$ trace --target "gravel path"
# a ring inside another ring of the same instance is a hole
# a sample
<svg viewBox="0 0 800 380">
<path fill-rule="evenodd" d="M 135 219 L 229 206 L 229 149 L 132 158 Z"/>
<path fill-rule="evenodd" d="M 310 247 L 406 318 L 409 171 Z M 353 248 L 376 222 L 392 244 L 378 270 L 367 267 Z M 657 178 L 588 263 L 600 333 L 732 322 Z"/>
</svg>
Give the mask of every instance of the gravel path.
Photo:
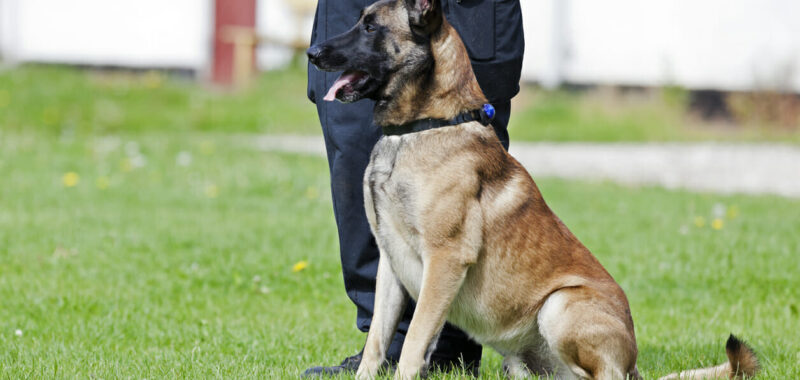
<svg viewBox="0 0 800 380">
<path fill-rule="evenodd" d="M 512 141 L 510 152 L 531 172 L 534 178 L 545 177 L 590 180 L 606 180 L 626 184 L 645 184 L 707 192 L 757 194 L 773 194 L 789 197 L 800 198 L 800 147 L 777 144 L 669 143 L 528 143 Z M 254 142 L 257 149 L 291 152 L 325 156 L 324 144 L 321 136 L 269 136 L 257 137 Z"/>
</svg>

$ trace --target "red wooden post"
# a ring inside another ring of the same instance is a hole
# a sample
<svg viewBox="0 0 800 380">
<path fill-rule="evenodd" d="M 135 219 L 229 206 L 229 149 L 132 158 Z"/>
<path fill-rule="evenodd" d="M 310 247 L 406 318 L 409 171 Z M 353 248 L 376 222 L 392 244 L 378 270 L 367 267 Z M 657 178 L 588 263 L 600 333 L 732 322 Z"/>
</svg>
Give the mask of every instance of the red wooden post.
<svg viewBox="0 0 800 380">
<path fill-rule="evenodd" d="M 252 71 L 255 66 L 255 48 L 256 32 L 255 28 L 256 8 L 256 0 L 215 0 L 214 54 L 213 52 L 212 79 L 215 84 L 230 85 L 243 80 L 242 75 L 248 75 L 252 73 L 243 71 Z M 236 62 L 243 59 L 250 62 Z"/>
</svg>

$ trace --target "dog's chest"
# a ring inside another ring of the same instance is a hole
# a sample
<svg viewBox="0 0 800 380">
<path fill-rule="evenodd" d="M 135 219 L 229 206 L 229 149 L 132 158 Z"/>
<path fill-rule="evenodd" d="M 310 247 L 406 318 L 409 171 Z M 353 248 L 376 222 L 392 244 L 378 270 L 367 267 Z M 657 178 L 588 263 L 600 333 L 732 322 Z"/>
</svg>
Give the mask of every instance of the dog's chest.
<svg viewBox="0 0 800 380">
<path fill-rule="evenodd" d="M 381 248 L 391 261 L 393 270 L 415 300 L 420 290 L 422 268 L 421 247 L 419 239 L 419 200 L 417 183 L 419 179 L 414 169 L 413 158 L 408 153 L 409 137 L 390 136 L 382 138 L 375 147 L 364 179 L 365 195 L 365 206 L 372 230 Z"/>
</svg>

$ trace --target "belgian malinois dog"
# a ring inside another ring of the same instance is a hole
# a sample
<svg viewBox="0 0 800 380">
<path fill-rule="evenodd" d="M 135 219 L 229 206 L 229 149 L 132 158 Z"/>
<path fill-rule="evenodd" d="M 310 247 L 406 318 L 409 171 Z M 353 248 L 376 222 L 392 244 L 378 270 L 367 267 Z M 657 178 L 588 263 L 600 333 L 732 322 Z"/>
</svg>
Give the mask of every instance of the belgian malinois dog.
<svg viewBox="0 0 800 380">
<path fill-rule="evenodd" d="M 417 302 L 394 377 L 409 380 L 424 373 L 431 349 L 446 320 L 464 330 L 477 342 L 492 347 L 504 356 L 504 369 L 511 378 L 545 374 L 560 379 L 639 379 L 634 327 L 626 295 L 600 263 L 548 207 L 527 170 L 504 150 L 489 123 L 492 111 L 474 75 L 465 47 L 456 31 L 443 16 L 440 0 L 383 0 L 364 9 L 358 22 L 350 31 L 308 49 L 309 60 L 324 71 L 344 71 L 323 99 L 353 102 L 363 98 L 375 99 L 374 120 L 385 132 L 374 148 L 363 181 L 367 217 L 380 250 L 374 315 L 356 377 L 369 380 L 377 375 L 409 297 Z M 759 365 L 752 350 L 731 335 L 727 347 L 729 362 L 717 366 L 674 374 L 670 378 L 736 378 L 754 375 Z"/>
</svg>

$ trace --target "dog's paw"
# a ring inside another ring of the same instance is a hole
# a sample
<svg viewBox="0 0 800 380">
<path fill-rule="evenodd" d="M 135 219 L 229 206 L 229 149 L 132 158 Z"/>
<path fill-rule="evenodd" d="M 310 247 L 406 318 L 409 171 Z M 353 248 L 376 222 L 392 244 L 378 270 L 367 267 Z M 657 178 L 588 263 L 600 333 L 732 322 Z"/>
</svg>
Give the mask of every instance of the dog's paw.
<svg viewBox="0 0 800 380">
<path fill-rule="evenodd" d="M 380 366 L 372 366 L 368 365 L 365 361 L 362 361 L 357 370 L 355 377 L 358 380 L 370 380 L 375 379 L 378 373 Z"/>
</svg>

